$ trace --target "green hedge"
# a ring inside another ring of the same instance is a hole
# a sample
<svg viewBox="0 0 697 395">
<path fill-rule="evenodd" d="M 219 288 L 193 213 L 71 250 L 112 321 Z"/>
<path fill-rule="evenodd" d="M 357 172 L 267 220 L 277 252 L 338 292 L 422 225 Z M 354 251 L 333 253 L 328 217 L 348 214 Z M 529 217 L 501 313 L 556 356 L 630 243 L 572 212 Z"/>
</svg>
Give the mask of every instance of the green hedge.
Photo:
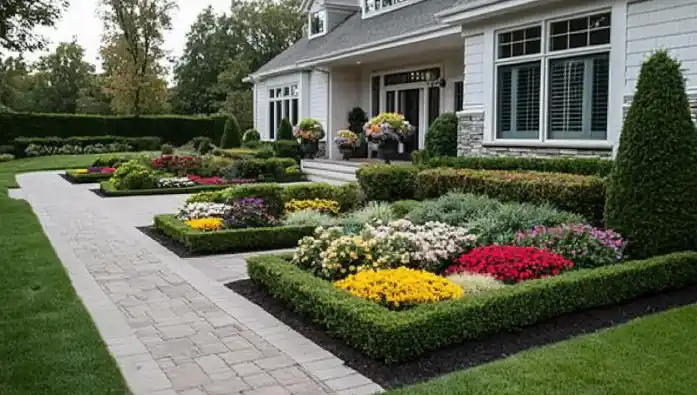
<svg viewBox="0 0 697 395">
<path fill-rule="evenodd" d="M 315 227 L 301 226 L 286 226 L 225 230 L 210 232 L 194 231 L 173 215 L 157 215 L 154 219 L 156 229 L 181 244 L 189 251 L 195 253 L 230 253 L 257 250 L 267 250 L 294 247 L 301 238 L 313 234 Z"/>
<path fill-rule="evenodd" d="M 176 145 L 182 145 L 198 136 L 204 136 L 219 142 L 222 134 L 225 118 L 213 117 L 197 117 L 170 115 L 152 116 L 113 116 L 58 114 L 0 113 L 0 145 L 9 143 L 18 137 L 40 137 L 53 136 L 65 138 L 75 136 L 102 136 L 107 135 L 129 137 L 140 137 L 151 136 L 160 137 L 164 142 Z"/>
<path fill-rule="evenodd" d="M 494 333 L 531 325 L 553 317 L 581 310 L 621 303 L 647 294 L 680 288 L 697 283 L 697 253 L 687 252 L 657 257 L 643 261 L 634 261 L 593 269 L 575 271 L 549 279 L 532 281 L 477 296 L 467 297 L 459 300 L 419 306 L 405 311 L 394 312 L 372 302 L 355 297 L 344 291 L 335 289 L 332 284 L 298 268 L 279 256 L 259 256 L 248 258 L 248 274 L 256 284 L 267 289 L 271 295 L 285 302 L 293 309 L 327 328 L 328 333 L 342 339 L 349 345 L 374 358 L 390 363 L 400 362 L 415 358 L 427 352 Z"/>
<path fill-rule="evenodd" d="M 412 155 L 412 160 L 417 164 L 433 168 L 440 167 L 448 167 L 487 170 L 521 170 L 589 175 L 606 176 L 610 174 L 613 164 L 611 160 L 596 158 L 577 158 L 571 157 L 549 158 L 523 157 L 466 156 L 458 157 L 438 157 L 430 158 L 419 155 Z"/>
<path fill-rule="evenodd" d="M 602 223 L 605 199 L 605 186 L 603 180 L 599 177 L 557 173 L 459 169 L 449 168 L 438 168 L 421 171 L 416 177 L 416 190 L 415 197 L 420 200 L 439 197 L 453 190 L 488 196 L 497 200 L 534 203 L 549 203 L 562 210 L 573 212 L 582 215 L 595 224 Z"/>
<path fill-rule="evenodd" d="M 346 183 L 339 186 L 335 186 L 325 182 L 312 182 L 310 183 L 300 183 L 286 186 L 282 191 L 282 198 L 285 203 L 293 199 L 298 200 L 325 199 L 332 200 L 339 202 L 341 212 L 348 212 L 362 205 L 364 198 L 358 184 L 354 182 Z"/>
<path fill-rule="evenodd" d="M 359 183 L 366 195 L 367 200 L 386 201 L 393 201 L 413 198 L 415 194 L 415 183 L 419 168 L 407 165 L 387 165 L 380 164 L 363 166 L 357 170 L 356 175 Z"/>
<path fill-rule="evenodd" d="M 133 137 L 111 136 L 105 135 L 103 136 L 76 136 L 64 138 L 60 137 L 18 137 L 13 142 L 14 150 L 16 156 L 23 157 L 28 146 L 32 144 L 43 146 L 57 147 L 61 147 L 65 145 L 71 145 L 83 147 L 90 145 L 100 144 L 105 145 L 116 143 L 128 144 L 133 147 L 133 151 L 156 151 L 160 150 L 163 140 L 159 137 L 148 136 L 142 137 Z"/>
<path fill-rule="evenodd" d="M 122 190 L 116 189 L 111 180 L 100 182 L 100 191 L 104 196 L 109 197 L 139 196 L 154 195 L 184 194 L 188 194 L 211 191 L 220 191 L 230 187 L 230 185 L 199 185 L 190 187 L 170 188 L 143 189 L 135 190 Z"/>
<path fill-rule="evenodd" d="M 76 170 L 69 170 L 65 172 L 65 178 L 72 183 L 78 184 L 87 183 L 96 183 L 102 181 L 107 180 L 111 178 L 111 174 L 101 173 L 94 173 L 78 174 Z"/>
</svg>

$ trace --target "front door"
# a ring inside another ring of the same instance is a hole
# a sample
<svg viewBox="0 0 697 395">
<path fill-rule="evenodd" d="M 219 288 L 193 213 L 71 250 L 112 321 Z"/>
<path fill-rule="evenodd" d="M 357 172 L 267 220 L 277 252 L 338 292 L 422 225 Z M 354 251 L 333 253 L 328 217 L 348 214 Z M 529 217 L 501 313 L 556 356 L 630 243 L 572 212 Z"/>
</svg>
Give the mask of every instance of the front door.
<svg viewBox="0 0 697 395">
<path fill-rule="evenodd" d="M 406 89 L 398 91 L 399 99 L 399 112 L 404 115 L 405 119 L 414 127 L 414 131 L 410 137 L 404 142 L 402 154 L 407 158 L 404 160 L 409 160 L 411 152 L 419 149 L 419 138 L 421 119 L 421 102 L 420 104 L 421 89 Z"/>
</svg>

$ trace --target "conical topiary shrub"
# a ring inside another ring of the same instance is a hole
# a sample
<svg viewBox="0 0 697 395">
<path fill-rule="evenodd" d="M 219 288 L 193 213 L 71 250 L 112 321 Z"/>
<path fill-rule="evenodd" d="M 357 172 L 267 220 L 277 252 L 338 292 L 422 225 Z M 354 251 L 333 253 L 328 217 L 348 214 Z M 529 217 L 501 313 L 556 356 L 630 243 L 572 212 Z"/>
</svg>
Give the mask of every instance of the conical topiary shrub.
<svg viewBox="0 0 697 395">
<path fill-rule="evenodd" d="M 224 132 L 222 137 L 220 146 L 225 149 L 228 148 L 240 147 L 241 143 L 240 128 L 237 120 L 234 115 L 230 115 L 226 121 L 224 127 Z"/>
<path fill-rule="evenodd" d="M 455 113 L 443 113 L 431 124 L 425 137 L 425 148 L 429 156 L 435 157 L 438 156 L 457 156 L 457 139 L 458 119 Z"/>
<path fill-rule="evenodd" d="M 644 62 L 638 80 L 636 93 L 624 123 L 618 153 L 608 186 L 605 212 L 607 226 L 620 232 L 629 240 L 628 251 L 629 257 L 639 259 L 679 251 L 697 249 L 697 131 L 692 121 L 680 63 L 661 50 Z"/>
<path fill-rule="evenodd" d="M 283 118 L 280 123 L 278 131 L 277 139 L 280 140 L 292 140 L 293 138 L 293 128 L 290 122 L 287 118 Z"/>
</svg>

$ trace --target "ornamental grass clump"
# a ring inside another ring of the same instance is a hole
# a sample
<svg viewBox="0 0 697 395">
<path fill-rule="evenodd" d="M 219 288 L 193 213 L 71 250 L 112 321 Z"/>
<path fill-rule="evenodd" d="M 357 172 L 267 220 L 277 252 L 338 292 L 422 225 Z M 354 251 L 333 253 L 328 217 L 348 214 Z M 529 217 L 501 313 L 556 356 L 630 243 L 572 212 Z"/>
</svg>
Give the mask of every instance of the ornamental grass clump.
<svg viewBox="0 0 697 395">
<path fill-rule="evenodd" d="M 223 228 L 223 222 L 222 218 L 216 217 L 207 217 L 205 218 L 193 219 L 185 221 L 186 225 L 195 230 L 200 231 L 214 231 L 219 230 Z"/>
<path fill-rule="evenodd" d="M 595 228 L 588 225 L 563 225 L 559 227 L 548 228 L 543 226 L 536 226 L 529 230 L 517 234 L 515 244 L 549 250 L 562 256 L 574 263 L 574 268 L 580 269 L 591 268 L 608 265 L 620 261 L 623 257 L 626 241 L 620 234 L 614 231 Z"/>
<path fill-rule="evenodd" d="M 464 295 L 463 289 L 456 284 L 440 276 L 420 270 L 416 270 L 403 267 L 377 271 L 365 271 L 351 275 L 345 279 L 334 283 L 335 287 L 346 291 L 355 296 L 369 300 L 394 310 L 404 309 L 415 305 L 457 299 Z"/>
<path fill-rule="evenodd" d="M 287 214 L 291 214 L 300 211 L 309 210 L 329 214 L 338 214 L 340 209 L 339 203 L 337 201 L 325 199 L 300 200 L 292 199 L 284 204 L 285 212 Z"/>
<path fill-rule="evenodd" d="M 478 274 L 466 272 L 461 272 L 463 273 L 453 274 L 446 277 L 446 278 L 461 287 L 466 295 L 472 295 L 487 292 L 506 287 L 506 285 L 491 275 L 485 274 Z"/>
<path fill-rule="evenodd" d="M 493 246 L 479 247 L 461 256 L 449 267 L 445 271 L 446 276 L 458 273 L 467 272 L 481 274 L 488 274 L 507 284 L 514 284 L 523 281 L 549 277 L 557 275 L 572 268 L 574 264 L 566 258 L 546 250 L 541 250 L 533 247 L 503 246 L 491 245 Z"/>
</svg>

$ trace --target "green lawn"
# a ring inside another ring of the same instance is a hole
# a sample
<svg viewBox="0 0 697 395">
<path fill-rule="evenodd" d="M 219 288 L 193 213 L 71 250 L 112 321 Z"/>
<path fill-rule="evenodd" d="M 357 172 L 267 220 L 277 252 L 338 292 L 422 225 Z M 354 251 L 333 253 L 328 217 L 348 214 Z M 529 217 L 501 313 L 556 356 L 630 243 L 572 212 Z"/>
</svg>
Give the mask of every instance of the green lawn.
<svg viewBox="0 0 697 395">
<path fill-rule="evenodd" d="M 388 392 L 388 395 L 573 395 L 694 395 L 697 391 L 697 304 L 634 320 L 627 324 L 597 333 L 521 353 L 506 359 L 456 373 L 428 382 Z"/>
<path fill-rule="evenodd" d="M 30 395 L 47 394 L 58 395 L 129 394 L 128 389 L 115 363 L 101 339 L 88 313 L 76 295 L 67 274 L 52 248 L 29 204 L 6 197 L 6 188 L 16 186 L 14 178 L 16 172 L 89 166 L 97 156 L 59 156 L 17 160 L 0 164 L 0 294 L 0 395 Z"/>
</svg>

